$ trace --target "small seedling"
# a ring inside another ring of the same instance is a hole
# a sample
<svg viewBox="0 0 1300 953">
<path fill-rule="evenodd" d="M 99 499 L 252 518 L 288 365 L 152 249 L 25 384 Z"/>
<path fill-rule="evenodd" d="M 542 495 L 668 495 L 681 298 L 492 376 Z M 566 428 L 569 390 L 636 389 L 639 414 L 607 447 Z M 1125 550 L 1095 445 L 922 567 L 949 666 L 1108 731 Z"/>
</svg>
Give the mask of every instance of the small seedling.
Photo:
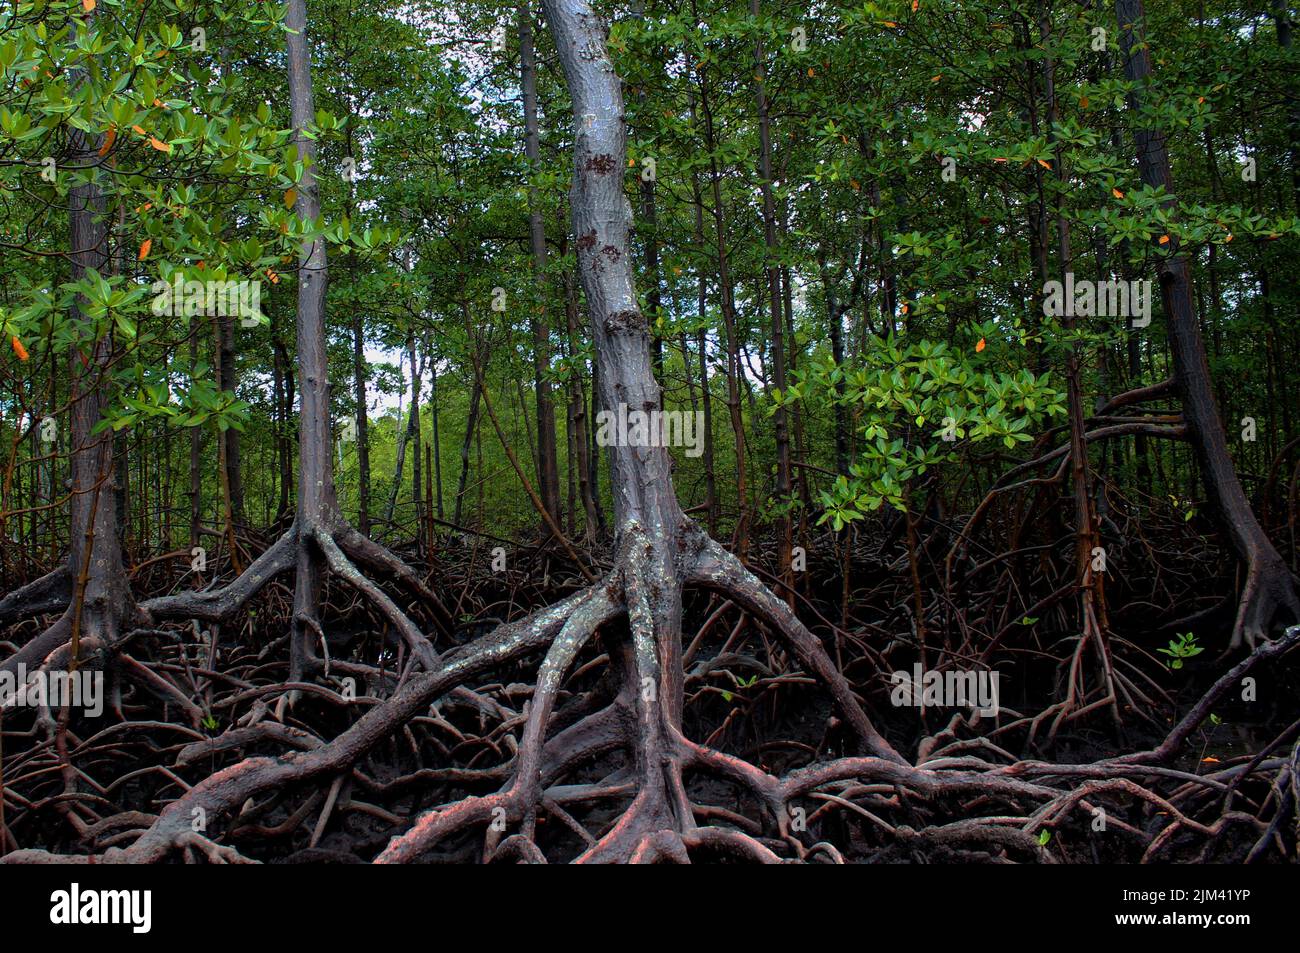
<svg viewBox="0 0 1300 953">
<path fill-rule="evenodd" d="M 738 676 L 736 680 L 738 687 L 743 689 L 753 686 L 757 680 L 757 674 L 746 679 Z M 734 696 L 732 692 L 724 689 L 721 693 L 725 701 L 730 703 Z"/>
<path fill-rule="evenodd" d="M 1184 661 L 1201 653 L 1204 649 L 1196 644 L 1196 635 L 1192 633 L 1182 633 L 1175 639 L 1171 639 L 1168 648 L 1157 649 L 1157 651 L 1171 657 L 1167 663 L 1172 670 L 1182 669 Z"/>
</svg>

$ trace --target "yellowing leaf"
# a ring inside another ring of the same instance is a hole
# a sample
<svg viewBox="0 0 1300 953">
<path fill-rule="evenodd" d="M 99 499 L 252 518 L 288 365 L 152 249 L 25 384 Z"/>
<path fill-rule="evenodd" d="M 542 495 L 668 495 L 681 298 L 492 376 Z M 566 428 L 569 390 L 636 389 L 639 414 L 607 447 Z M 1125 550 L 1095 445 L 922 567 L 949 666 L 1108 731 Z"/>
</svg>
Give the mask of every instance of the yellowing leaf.
<svg viewBox="0 0 1300 953">
<path fill-rule="evenodd" d="M 977 343 L 975 348 L 976 352 L 982 352 L 986 347 L 986 340 L 982 337 Z"/>
<path fill-rule="evenodd" d="M 1126 194 L 1117 188 L 1112 188 L 1112 193 L 1116 199 L 1123 199 Z"/>
<path fill-rule="evenodd" d="M 98 155 L 102 157 L 113 147 L 116 137 L 116 127 L 110 126 L 98 151 Z"/>
<path fill-rule="evenodd" d="M 82 6 L 84 11 L 88 13 L 93 11 L 96 7 L 96 0 L 82 0 Z"/>
<path fill-rule="evenodd" d="M 291 188 L 285 191 L 283 195 L 283 200 L 284 204 L 287 209 L 292 209 L 296 201 L 297 195 L 296 190 Z"/>
<path fill-rule="evenodd" d="M 171 145 L 160 140 L 157 137 L 151 136 L 149 141 L 151 146 L 156 150 L 168 153 L 172 151 Z"/>
<path fill-rule="evenodd" d="M 149 256 L 152 244 L 152 239 L 147 239 L 141 244 L 138 255 L 138 260 L 143 260 Z"/>
<path fill-rule="evenodd" d="M 896 22 L 892 21 L 881 21 L 884 26 L 891 29 L 896 27 Z"/>
<path fill-rule="evenodd" d="M 809 67 L 806 74 L 810 77 L 815 77 L 815 71 L 813 67 Z"/>
</svg>

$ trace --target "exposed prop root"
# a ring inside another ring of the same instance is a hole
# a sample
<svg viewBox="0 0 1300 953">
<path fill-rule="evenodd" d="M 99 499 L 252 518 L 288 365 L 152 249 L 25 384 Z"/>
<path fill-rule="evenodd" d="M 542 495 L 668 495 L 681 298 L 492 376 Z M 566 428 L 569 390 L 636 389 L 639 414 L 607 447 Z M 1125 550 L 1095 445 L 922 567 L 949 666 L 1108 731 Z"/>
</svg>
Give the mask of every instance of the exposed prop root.
<svg viewBox="0 0 1300 953">
<path fill-rule="evenodd" d="M 1253 650 L 1258 642 L 1266 640 L 1280 619 L 1290 623 L 1300 622 L 1300 596 L 1297 592 L 1296 581 L 1289 568 L 1279 557 L 1268 559 L 1261 556 L 1250 560 L 1246 580 L 1242 590 L 1228 652 L 1238 648 L 1244 643 Z"/>
<path fill-rule="evenodd" d="M 1284 732 L 1273 746 L 1288 745 L 1285 758 L 1261 756 L 1204 776 L 1166 766 L 1218 702 L 1253 666 L 1278 659 L 1300 642 L 1300 626 L 1259 647 L 1220 678 L 1155 749 L 1082 766 L 1020 761 L 993 743 L 964 745 L 958 735 L 973 725 L 956 721 L 924 746 L 917 764 L 910 764 L 880 736 L 818 641 L 752 574 L 688 525 L 680 529 L 678 566 L 665 578 L 644 533 L 634 525 L 626 534 L 613 568 L 603 580 L 522 621 L 511 623 L 428 662 L 425 671 L 409 675 L 389 699 L 368 698 L 369 711 L 331 741 L 266 718 L 267 704 L 255 700 L 252 718 L 212 739 L 188 741 L 174 759 L 177 771 L 256 744 L 296 748 L 278 757 L 247 757 L 181 790 L 159 815 L 88 816 L 83 835 L 95 862 L 159 862 L 177 854 L 187 861 L 242 864 L 250 859 L 222 840 L 261 828 L 257 819 L 285 792 L 321 785 L 279 828 L 314 824 L 313 848 L 332 814 L 365 812 L 403 830 L 375 858 L 381 863 L 412 862 L 481 829 L 480 858 L 486 862 L 545 863 L 549 858 L 541 818 L 578 839 L 577 862 L 681 863 L 724 858 L 748 863 L 843 861 L 841 849 L 812 828 L 840 816 L 863 826 L 864 837 L 905 857 L 922 850 L 968 859 L 1055 862 L 1080 849 L 1069 833 L 1106 809 L 1116 830 L 1151 861 L 1198 844 L 1205 854 L 1234 826 L 1250 829 L 1253 858 L 1290 847 L 1279 832 L 1295 813 L 1295 740 Z M 768 627 L 831 694 L 865 749 L 865 755 L 818 762 L 782 774 L 687 737 L 681 723 L 680 586 L 672 576 L 718 592 Z M 398 743 L 417 720 L 457 730 L 430 706 L 441 698 L 501 724 L 482 735 L 509 758 L 500 768 L 428 768 L 408 780 L 378 784 L 360 771 L 366 756 L 380 745 Z M 500 784 L 496 792 L 467 796 L 421 814 L 413 823 L 358 799 L 351 787 L 360 781 L 377 794 L 415 783 Z M 523 715 L 468 686 L 469 680 L 540 650 L 544 653 Z M 585 647 L 603 633 L 610 693 L 561 704 L 567 681 Z M 732 786 L 759 814 L 699 802 L 688 790 L 693 776 L 707 776 Z M 331 570 L 383 608 L 341 548 L 326 534 L 316 538 Z M 1223 801 L 1246 777 L 1268 773 L 1268 797 L 1233 808 Z M 62 856 L 35 849 L 5 855 L 4 863 L 43 863 Z M 141 684 L 181 702 L 171 680 L 154 680 L 131 667 Z M 191 829 L 197 811 L 207 818 L 207 834 Z M 597 767 L 621 751 L 624 767 Z M 575 776 L 594 767 L 603 777 L 582 781 Z M 610 625 L 626 613 L 627 635 Z M 267 693 L 238 691 L 245 704 Z M 282 685 L 276 691 L 319 687 Z M 1042 832 L 1059 834 L 1060 847 Z"/>
</svg>

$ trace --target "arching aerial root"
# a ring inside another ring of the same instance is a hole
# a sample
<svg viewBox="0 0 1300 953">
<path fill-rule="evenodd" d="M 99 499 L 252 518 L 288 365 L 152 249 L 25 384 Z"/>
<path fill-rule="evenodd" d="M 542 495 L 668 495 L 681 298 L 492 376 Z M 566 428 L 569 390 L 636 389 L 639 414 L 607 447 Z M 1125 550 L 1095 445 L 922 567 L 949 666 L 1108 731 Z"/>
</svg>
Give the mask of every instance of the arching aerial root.
<svg viewBox="0 0 1300 953">
<path fill-rule="evenodd" d="M 971 859 L 1052 861 L 1066 847 L 1046 846 L 1042 832 L 1063 829 L 1073 814 L 1103 810 L 1118 796 L 1149 807 L 1142 825 L 1113 817 L 1114 829 L 1138 842 L 1146 859 L 1158 859 L 1186 837 L 1199 838 L 1207 852 L 1230 825 L 1253 826 L 1264 851 L 1295 807 L 1293 799 L 1244 810 L 1222 809 L 1222 799 L 1251 771 L 1281 773 L 1290 759 L 1267 757 L 1202 776 L 1163 767 L 1222 696 L 1255 664 L 1284 654 L 1300 641 L 1300 627 L 1261 647 L 1223 676 L 1156 749 L 1084 766 L 945 755 L 942 748 L 920 764 L 909 764 L 879 735 L 818 641 L 788 610 L 722 549 L 697 536 L 684 540 L 676 578 L 723 592 L 769 627 L 832 694 L 863 747 L 864 755 L 813 764 L 779 777 L 741 758 L 689 740 L 680 723 L 680 631 L 674 627 L 681 582 L 665 581 L 641 532 L 630 532 L 608 577 L 547 609 L 437 658 L 332 741 L 276 757 L 252 757 L 218 771 L 171 802 L 130 844 L 93 855 L 97 862 L 158 862 L 176 852 L 214 862 L 243 860 L 211 833 L 196 841 L 190 821 L 200 809 L 209 821 L 235 817 L 248 800 L 291 785 L 330 780 L 349 772 L 368 752 L 474 677 L 535 651 L 545 650 L 515 755 L 500 773 L 504 785 L 496 793 L 469 797 L 422 814 L 376 858 L 383 863 L 414 861 L 455 835 L 482 828 L 485 861 L 539 863 L 547 859 L 537 838 L 539 816 L 546 815 L 583 840 L 578 862 L 679 862 L 718 856 L 753 862 L 843 860 L 837 848 L 823 842 L 806 843 L 808 824 L 837 811 L 865 823 L 874 836 L 905 851 L 937 848 Z M 560 730 L 553 730 L 559 691 L 584 646 L 610 621 L 627 612 L 631 637 L 608 649 L 614 699 Z M 685 778 L 693 772 L 726 781 L 758 805 L 761 822 L 690 800 Z M 616 748 L 627 753 L 626 766 L 593 783 L 565 782 L 575 769 Z M 600 831 L 589 831 L 569 812 L 602 801 L 625 802 L 627 807 Z M 2 858 L 5 863 L 45 862 L 56 855 L 24 849 Z M 1153 789 L 1161 781 L 1180 785 L 1168 795 Z"/>
<path fill-rule="evenodd" d="M 361 594 L 390 625 L 412 658 L 426 670 L 437 658 L 428 638 L 392 598 L 357 568 L 357 563 L 392 576 L 421 599 L 434 615 L 436 629 L 445 635 L 453 629 L 449 611 L 409 566 L 382 546 L 368 539 L 340 518 L 306 526 L 295 523 L 229 584 L 215 588 L 179 592 L 132 604 L 106 607 L 96 614 L 82 612 L 81 637 L 102 639 L 110 654 L 135 631 L 153 626 L 159 620 L 178 619 L 220 623 L 241 610 L 274 578 L 295 568 L 300 547 L 308 545 L 317 549 L 332 574 Z M 20 663 L 32 669 L 68 645 L 73 632 L 69 574 L 63 567 L 0 599 L 0 621 L 19 615 L 37 615 L 50 610 L 65 609 L 56 621 L 0 664 L 0 671 L 15 671 Z M 328 674 L 328 660 L 322 638 L 322 656 L 315 663 Z M 312 630 L 319 630 L 315 620 L 303 620 Z M 101 617 L 107 621 L 97 624 L 91 620 Z"/>
</svg>

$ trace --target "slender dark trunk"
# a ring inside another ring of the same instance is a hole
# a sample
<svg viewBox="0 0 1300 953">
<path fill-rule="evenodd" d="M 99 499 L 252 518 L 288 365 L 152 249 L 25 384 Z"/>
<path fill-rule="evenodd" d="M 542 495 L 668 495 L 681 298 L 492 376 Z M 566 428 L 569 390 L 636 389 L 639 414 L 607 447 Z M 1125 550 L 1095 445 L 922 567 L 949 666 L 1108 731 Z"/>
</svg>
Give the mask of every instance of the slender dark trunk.
<svg viewBox="0 0 1300 953">
<path fill-rule="evenodd" d="M 291 507 L 294 482 L 293 461 L 293 437 L 294 429 L 292 425 L 295 387 L 295 379 L 292 362 L 277 327 L 273 324 L 271 330 L 274 364 L 277 371 L 276 381 L 280 386 L 277 392 L 278 400 L 276 408 L 276 442 L 279 471 L 279 497 L 277 505 L 276 522 L 282 522 L 287 516 Z"/>
<path fill-rule="evenodd" d="M 239 430 L 230 427 L 221 436 L 224 446 L 225 470 L 229 488 L 231 518 L 240 525 L 246 521 L 245 506 L 245 490 L 242 477 L 242 456 Z M 222 315 L 217 317 L 217 338 L 219 346 L 218 372 L 220 389 L 235 393 L 238 386 L 234 339 L 235 320 L 233 315 Z"/>
<path fill-rule="evenodd" d="M 460 454 L 461 466 L 452 522 L 462 526 L 463 504 L 467 486 L 470 467 L 470 452 L 477 429 L 481 398 L 481 390 L 477 375 L 474 375 L 471 387 L 471 395 L 466 427 Z M 470 342 L 470 347 L 477 347 L 477 342 Z"/>
<path fill-rule="evenodd" d="M 202 460 L 201 456 L 202 438 L 202 427 L 190 427 L 189 432 L 189 538 L 191 547 L 199 545 L 201 521 L 202 478 Z M 198 364 L 198 321 L 191 323 L 189 342 L 190 370 L 192 377 Z M 277 384 L 277 399 L 279 377 L 277 373 L 275 380 Z"/>
<path fill-rule="evenodd" d="M 721 177 L 716 156 L 717 140 L 706 69 L 699 72 L 700 111 L 704 120 L 706 147 L 709 153 L 711 186 L 721 310 L 726 334 L 728 406 L 735 446 L 738 516 L 733 537 L 733 548 L 743 561 L 748 547 L 748 514 L 749 510 L 745 427 L 741 405 L 740 382 L 746 379 L 740 358 L 740 349 L 727 244 L 726 220 L 721 191 Z M 697 15 L 693 1 L 693 15 Z"/>
<path fill-rule="evenodd" d="M 1267 635 L 1281 609 L 1300 619 L 1300 599 L 1296 593 L 1294 578 L 1255 517 L 1233 466 L 1215 399 L 1192 293 L 1188 258 L 1178 250 L 1178 238 L 1171 237 L 1158 270 L 1174 370 L 1188 432 L 1214 514 L 1249 571 L 1231 642 L 1235 646 Z M 1140 115 L 1141 98 L 1152 77 L 1151 57 L 1145 40 L 1143 3 L 1139 0 L 1116 0 L 1125 77 L 1137 87 L 1128 102 L 1135 121 Z M 1135 127 L 1134 136 L 1141 177 L 1147 186 L 1163 188 L 1171 197 L 1175 194 L 1163 130 Z"/>
<path fill-rule="evenodd" d="M 393 481 L 385 509 L 384 520 L 387 525 L 393 520 L 397 497 L 403 480 L 407 449 L 417 426 L 417 411 L 419 398 L 417 377 L 415 372 L 416 364 L 416 356 L 414 336 L 408 333 L 407 342 L 407 352 L 412 369 L 411 388 L 411 402 L 408 411 L 406 424 L 398 438 Z"/>
<path fill-rule="evenodd" d="M 698 350 L 699 370 L 704 427 L 703 461 L 705 472 L 706 506 L 707 524 L 710 535 L 716 537 L 719 511 L 715 472 L 715 457 L 713 433 L 713 414 L 710 378 L 708 370 L 707 333 L 702 323 L 707 311 L 707 277 L 702 269 L 698 277 L 697 300 L 697 317 L 701 323 L 696 333 Z M 692 170 L 692 193 L 694 209 L 694 241 L 697 248 L 704 248 L 703 211 L 703 200 L 699 184 L 699 174 Z M 693 97 L 691 110 L 694 114 Z"/>
<path fill-rule="evenodd" d="M 539 495 L 547 512 L 557 524 L 561 517 L 555 411 L 548 372 L 550 363 L 549 331 L 545 317 L 547 248 L 541 203 L 536 189 L 529 187 L 529 228 L 537 298 L 535 307 L 530 309 L 529 320 L 533 343 L 534 381 L 536 396 L 537 460 L 536 470 Z M 525 152 L 531 172 L 536 173 L 540 161 L 537 92 L 537 73 L 534 49 L 532 15 L 530 5 L 526 0 L 518 8 L 521 61 L 521 82 L 523 94 L 525 122 Z"/>
<path fill-rule="evenodd" d="M 597 503 L 592 489 L 590 451 L 588 441 L 588 423 L 582 369 L 576 360 L 571 359 L 569 371 L 570 405 L 570 418 L 573 434 L 577 491 L 584 511 L 585 533 L 588 540 L 594 538 L 598 530 Z M 576 272 L 566 274 L 565 281 L 566 322 L 571 356 L 577 353 L 580 343 L 580 323 L 577 298 Z"/>
<path fill-rule="evenodd" d="M 772 150 L 770 124 L 765 90 L 766 74 L 763 43 L 760 38 L 755 49 L 755 94 L 760 143 L 759 168 L 766 261 L 764 269 L 767 283 L 773 372 L 770 384 L 780 392 L 782 400 L 777 404 L 773 418 L 777 460 L 775 494 L 778 511 L 777 524 L 779 536 L 778 567 L 786 587 L 786 598 L 793 600 L 791 565 L 792 537 L 791 502 L 791 463 L 788 418 L 784 403 L 788 388 L 786 373 L 785 340 L 777 240 L 776 211 L 773 188 Z M 758 20 L 761 10 L 761 0 L 751 0 L 751 14 Z"/>
<path fill-rule="evenodd" d="M 431 453 L 431 461 L 426 462 L 427 477 L 433 481 L 433 499 L 429 501 L 435 506 L 436 516 L 441 521 L 444 517 L 440 453 L 440 410 L 438 398 L 438 378 L 436 362 L 426 345 L 425 360 L 429 364 L 431 376 L 431 384 L 429 406 L 431 421 L 431 445 L 425 449 Z"/>
<path fill-rule="evenodd" d="M 352 328 L 354 395 L 356 411 L 355 424 L 356 449 L 358 465 L 358 511 L 356 527 L 363 535 L 370 532 L 370 503 L 371 481 L 369 446 L 369 430 L 367 400 L 367 363 L 364 352 L 364 327 L 360 313 L 357 309 L 354 313 Z"/>
</svg>

